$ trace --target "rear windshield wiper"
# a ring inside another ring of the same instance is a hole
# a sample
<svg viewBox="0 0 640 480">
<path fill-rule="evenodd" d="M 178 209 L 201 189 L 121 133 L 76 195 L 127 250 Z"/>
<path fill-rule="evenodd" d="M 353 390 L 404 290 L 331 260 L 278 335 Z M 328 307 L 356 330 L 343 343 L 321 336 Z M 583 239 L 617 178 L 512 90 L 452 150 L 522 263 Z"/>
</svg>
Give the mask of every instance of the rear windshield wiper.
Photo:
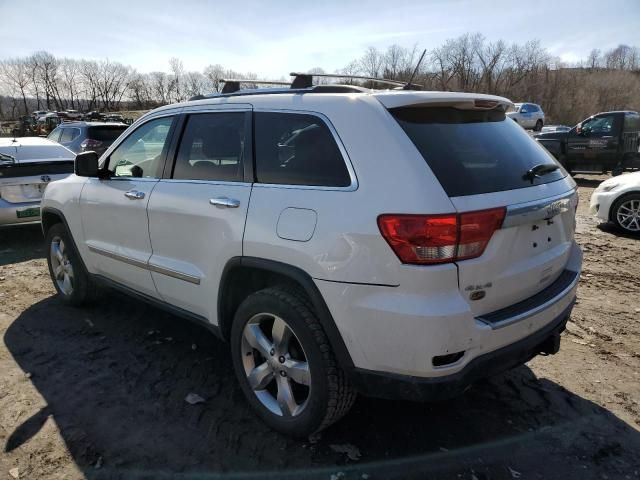
<svg viewBox="0 0 640 480">
<path fill-rule="evenodd" d="M 535 178 L 541 177 L 541 176 L 552 172 L 560 168 L 555 164 L 538 164 L 533 167 L 526 172 L 523 176 L 523 180 L 529 180 L 533 185 Z"/>
<path fill-rule="evenodd" d="M 15 163 L 15 157 L 12 156 L 7 154 L 3 153 L 0 152 L 0 161 L 5 162 L 5 161 L 13 163 Z"/>
</svg>

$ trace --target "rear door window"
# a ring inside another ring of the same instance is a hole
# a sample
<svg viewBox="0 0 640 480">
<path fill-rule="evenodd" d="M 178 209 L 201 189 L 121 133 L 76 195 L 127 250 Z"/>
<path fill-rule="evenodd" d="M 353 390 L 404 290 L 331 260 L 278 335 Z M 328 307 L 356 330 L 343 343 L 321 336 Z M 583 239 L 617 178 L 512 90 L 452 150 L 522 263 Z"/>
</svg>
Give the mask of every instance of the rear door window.
<svg viewBox="0 0 640 480">
<path fill-rule="evenodd" d="M 624 131 L 640 131 L 640 115 L 636 113 L 626 113 L 624 119 Z"/>
<path fill-rule="evenodd" d="M 351 179 L 342 154 L 329 128 L 319 116 L 307 114 L 276 112 L 257 112 L 254 117 L 255 134 L 256 176 L 259 183 L 337 187 L 350 187 Z"/>
<path fill-rule="evenodd" d="M 189 116 L 180 145 L 172 178 L 177 179 L 213 181 L 243 181 L 243 159 L 245 143 L 245 112 L 220 112 L 213 113 L 196 114 Z"/>
<path fill-rule="evenodd" d="M 507 118 L 502 110 L 461 110 L 449 107 L 436 107 L 428 108 L 404 107 L 391 110 L 391 113 L 414 144 L 449 196 L 453 197 L 524 188 L 555 181 L 565 177 L 567 173 L 561 168 L 531 180 L 525 177 L 526 172 L 536 165 L 545 164 L 558 165 L 554 158 L 516 123 Z"/>
</svg>

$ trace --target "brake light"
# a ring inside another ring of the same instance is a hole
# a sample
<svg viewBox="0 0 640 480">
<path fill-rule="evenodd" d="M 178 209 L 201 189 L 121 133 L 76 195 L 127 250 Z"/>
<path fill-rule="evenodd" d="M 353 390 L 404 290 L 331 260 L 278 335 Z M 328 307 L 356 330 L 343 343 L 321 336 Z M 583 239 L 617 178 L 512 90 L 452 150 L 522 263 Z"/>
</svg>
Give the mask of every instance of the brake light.
<svg viewBox="0 0 640 480">
<path fill-rule="evenodd" d="M 486 210 L 470 212 L 460 214 L 430 215 L 385 214 L 378 217 L 378 225 L 382 235 L 402 262 L 409 264 L 438 264 L 479 257 L 484 251 L 494 232 L 501 227 L 506 211 L 505 207 Z"/>
<path fill-rule="evenodd" d="M 102 145 L 102 142 L 97 140 L 91 139 L 85 139 L 80 145 L 80 146 L 83 150 L 87 150 L 99 147 Z"/>
</svg>

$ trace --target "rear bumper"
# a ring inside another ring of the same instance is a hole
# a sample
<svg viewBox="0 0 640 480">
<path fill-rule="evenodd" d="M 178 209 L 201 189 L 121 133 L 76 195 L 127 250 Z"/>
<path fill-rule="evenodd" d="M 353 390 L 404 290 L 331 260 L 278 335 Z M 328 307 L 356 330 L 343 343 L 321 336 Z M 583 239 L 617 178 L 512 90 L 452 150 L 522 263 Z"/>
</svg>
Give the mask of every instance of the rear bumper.
<svg viewBox="0 0 640 480">
<path fill-rule="evenodd" d="M 442 400 L 456 396 L 462 393 L 478 380 L 498 374 L 528 361 L 540 353 L 554 353 L 552 349 L 557 343 L 560 333 L 564 330 L 576 298 L 551 322 L 541 329 L 519 341 L 475 358 L 460 371 L 443 377 L 427 378 L 372 371 L 355 368 L 351 373 L 351 380 L 358 391 L 364 395 L 392 399 L 402 399 L 420 401 L 429 401 Z"/>
<path fill-rule="evenodd" d="M 17 213 L 33 208 L 40 208 L 40 201 L 19 203 L 10 203 L 0 198 L 0 226 L 40 222 L 40 215 L 28 217 L 19 218 Z"/>
</svg>

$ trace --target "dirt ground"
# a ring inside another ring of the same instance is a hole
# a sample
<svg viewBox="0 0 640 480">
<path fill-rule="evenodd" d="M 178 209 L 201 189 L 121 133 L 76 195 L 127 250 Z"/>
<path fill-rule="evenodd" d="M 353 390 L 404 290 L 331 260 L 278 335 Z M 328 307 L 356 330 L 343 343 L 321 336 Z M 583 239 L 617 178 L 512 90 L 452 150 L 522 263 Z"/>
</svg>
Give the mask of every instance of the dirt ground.
<svg viewBox="0 0 640 480">
<path fill-rule="evenodd" d="M 360 398 L 346 419 L 309 441 L 295 441 L 268 430 L 249 410 L 233 377 L 228 348 L 199 327 L 111 292 L 92 308 L 76 309 L 63 306 L 53 295 L 38 226 L 0 231 L 0 479 L 227 478 L 385 479 L 389 478 L 504 479 L 640 479 L 640 240 L 622 236 L 610 226 L 601 225 L 587 214 L 589 196 L 602 177 L 579 177 L 580 192 L 577 237 L 585 252 L 585 262 L 576 306 L 558 355 L 536 358 L 524 366 L 476 385 L 460 398 L 437 404 L 394 402 Z M 203 404 L 189 405 L 184 399 L 192 391 L 206 399 Z"/>
</svg>

